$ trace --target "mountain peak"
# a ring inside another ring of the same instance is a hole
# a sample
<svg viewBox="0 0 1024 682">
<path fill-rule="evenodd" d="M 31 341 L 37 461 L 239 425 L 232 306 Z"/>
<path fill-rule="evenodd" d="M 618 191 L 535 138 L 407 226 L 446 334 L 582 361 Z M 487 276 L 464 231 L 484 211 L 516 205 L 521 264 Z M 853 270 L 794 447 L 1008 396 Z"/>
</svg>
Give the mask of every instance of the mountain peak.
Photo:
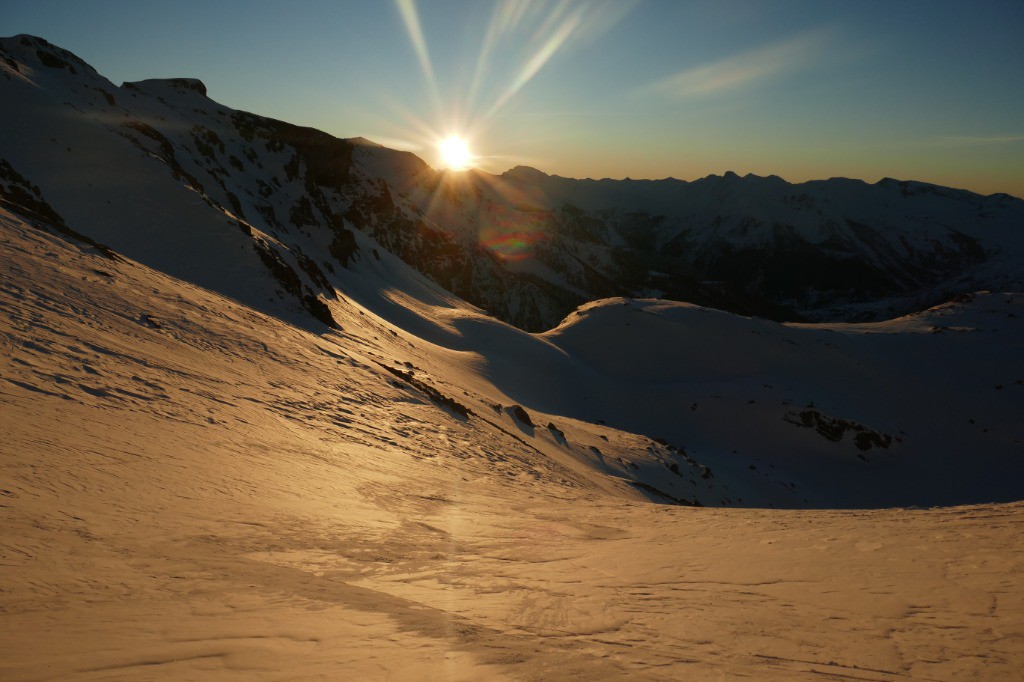
<svg viewBox="0 0 1024 682">
<path fill-rule="evenodd" d="M 165 79 L 155 78 L 132 82 L 124 82 L 120 87 L 148 93 L 158 94 L 162 90 L 169 90 L 181 94 L 199 93 L 203 98 L 207 97 L 207 88 L 201 80 L 193 78 L 169 78 Z"/>
<path fill-rule="evenodd" d="M 380 148 L 384 148 L 384 145 L 383 145 L 361 136 L 351 138 L 347 138 L 346 141 L 354 145 L 367 147 Z"/>
<path fill-rule="evenodd" d="M 522 165 L 518 165 L 502 174 L 502 178 L 513 179 L 523 181 L 529 181 L 552 177 L 547 174 L 535 168 Z"/>
<path fill-rule="evenodd" d="M 23 62 L 30 65 L 34 60 L 44 67 L 56 69 L 66 69 L 73 75 L 77 75 L 79 69 L 83 69 L 89 73 L 95 73 L 94 69 L 83 60 L 69 51 L 55 45 L 40 37 L 27 34 L 20 34 L 10 37 L 0 38 L 0 55 L 10 55 Z"/>
</svg>

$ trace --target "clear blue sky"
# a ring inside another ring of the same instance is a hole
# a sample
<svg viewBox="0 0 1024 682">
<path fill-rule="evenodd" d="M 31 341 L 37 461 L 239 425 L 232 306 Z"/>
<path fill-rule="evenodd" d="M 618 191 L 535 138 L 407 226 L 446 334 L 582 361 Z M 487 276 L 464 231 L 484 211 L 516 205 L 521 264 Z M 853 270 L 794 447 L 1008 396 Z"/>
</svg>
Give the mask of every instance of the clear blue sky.
<svg viewBox="0 0 1024 682">
<path fill-rule="evenodd" d="M 1024 0 L 781 0 L 657 0 L 533 1 L 436 0 L 151 2 L 102 0 L 7 0 L 0 5 L 0 34 L 33 33 L 76 53 L 116 83 L 153 77 L 200 77 L 213 98 L 229 106 L 319 128 L 341 137 L 361 136 L 412 150 L 436 166 L 435 139 L 450 133 L 466 135 L 481 167 L 498 172 L 520 163 L 572 177 L 694 178 L 727 170 L 780 175 L 792 181 L 835 176 L 859 177 L 872 182 L 886 176 L 1024 196 Z"/>
</svg>

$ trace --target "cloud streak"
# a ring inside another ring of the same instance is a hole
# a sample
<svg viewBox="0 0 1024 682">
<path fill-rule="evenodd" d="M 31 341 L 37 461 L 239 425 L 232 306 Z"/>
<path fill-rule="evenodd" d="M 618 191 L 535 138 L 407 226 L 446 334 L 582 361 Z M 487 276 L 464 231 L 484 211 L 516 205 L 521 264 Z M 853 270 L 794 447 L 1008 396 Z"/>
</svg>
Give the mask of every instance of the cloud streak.
<svg viewBox="0 0 1024 682">
<path fill-rule="evenodd" d="M 1024 135 L 1004 135 L 1002 136 L 944 136 L 937 139 L 940 144 L 959 146 L 991 145 L 1008 144 L 1024 142 Z"/>
<path fill-rule="evenodd" d="M 831 30 L 817 29 L 799 34 L 784 41 L 774 43 L 708 64 L 688 69 L 640 88 L 637 94 L 657 94 L 674 99 L 715 95 L 744 88 L 761 81 L 808 67 L 826 48 Z"/>
</svg>

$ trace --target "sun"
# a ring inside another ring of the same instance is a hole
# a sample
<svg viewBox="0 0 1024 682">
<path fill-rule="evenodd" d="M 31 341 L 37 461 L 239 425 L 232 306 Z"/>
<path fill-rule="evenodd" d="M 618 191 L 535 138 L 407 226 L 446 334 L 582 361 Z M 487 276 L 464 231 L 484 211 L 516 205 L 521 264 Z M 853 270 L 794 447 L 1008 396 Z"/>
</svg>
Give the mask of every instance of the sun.
<svg viewBox="0 0 1024 682">
<path fill-rule="evenodd" d="M 452 170 L 463 170 L 472 165 L 474 156 L 469 149 L 467 142 L 462 138 L 458 136 L 449 136 L 440 142 L 438 145 L 442 163 L 445 168 Z"/>
</svg>

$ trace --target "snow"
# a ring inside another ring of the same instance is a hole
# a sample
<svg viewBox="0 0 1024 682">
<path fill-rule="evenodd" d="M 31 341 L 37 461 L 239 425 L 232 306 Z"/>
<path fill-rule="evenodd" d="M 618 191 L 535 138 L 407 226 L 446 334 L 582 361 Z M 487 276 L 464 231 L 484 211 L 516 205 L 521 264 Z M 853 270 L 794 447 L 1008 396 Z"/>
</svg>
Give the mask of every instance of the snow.
<svg viewBox="0 0 1024 682">
<path fill-rule="evenodd" d="M 59 231 L 0 207 L 0 606 L 0 679 L 706 679 L 1014 679 L 1024 667 L 1024 511 L 1020 487 L 1024 477 L 1024 294 L 985 292 L 894 320 L 872 324 L 783 325 L 672 301 L 616 298 L 587 303 L 545 335 L 512 328 L 437 286 L 361 232 L 353 236 L 362 256 L 326 275 L 333 290 L 320 292 L 338 327 L 317 325 L 279 290 L 236 221 L 216 177 L 231 166 L 204 165 L 190 132 L 165 124 L 189 109 L 213 132 L 230 111 L 173 82 L 143 83 L 131 93 L 94 79 L 164 129 L 183 169 L 207 189 L 203 194 L 172 174 L 151 137 L 147 152 L 115 132 L 128 114 L 95 93 L 75 95 L 80 115 L 59 116 L 39 82 L 70 77 L 68 70 L 42 67 L 0 83 L 23 99 L 1 140 L 4 159 L 29 178 L 70 226 L 126 256 L 118 261 Z M 244 172 L 267 183 L 281 173 L 272 200 L 282 212 L 302 182 L 280 172 L 292 156 L 254 141 Z M 251 230 L 288 258 L 324 252 L 326 237 L 313 226 L 274 233 L 264 222 Z M 369 163 L 401 176 L 412 160 L 363 143 L 353 153 L 357 182 L 371 182 Z M 248 159 L 243 143 L 229 140 L 220 155 Z M 238 197 L 251 218 L 258 200 Z M 18 59 L 36 60 L 34 42 Z"/>
<path fill-rule="evenodd" d="M 653 385 L 638 354 L 632 380 L 600 376 L 602 344 L 585 332 L 589 325 L 607 330 L 622 319 L 673 329 L 694 316 L 723 317 L 732 336 L 745 326 L 772 328 L 766 323 L 660 302 L 611 301 L 592 306 L 543 339 L 487 319 L 405 268 L 373 305 L 438 319 L 432 341 L 409 333 L 348 296 L 334 306 L 343 331 L 317 335 L 136 263 L 111 261 L 5 214 L 2 219 L 3 380 L 0 384 L 4 480 L 1 500 L 5 635 L 0 640 L 0 675 L 5 679 L 252 679 L 361 677 L 367 679 L 672 678 L 752 675 L 760 679 L 810 679 L 822 674 L 872 678 L 1011 679 L 1024 663 L 1024 602 L 1021 591 L 1021 503 L 925 510 L 801 511 L 689 508 L 652 504 L 625 482 L 635 466 L 653 470 L 652 442 L 638 435 L 534 407 L 549 391 L 570 402 L 575 391 L 558 389 L 568 372 L 618 384 L 622 410 L 637 396 L 628 383 Z M 890 325 L 920 340 L 969 339 L 976 333 L 925 334 L 923 327 L 941 318 L 955 326 L 975 325 L 998 300 L 986 296 L 979 310 L 954 307 Z M 381 367 L 411 370 L 414 376 L 470 407 L 474 415 L 463 420 Z M 531 429 L 491 407 L 532 388 Z M 681 348 L 679 335 L 652 333 L 650 353 Z M 861 340 L 900 335 L 863 326 L 849 332 Z M 351 278 L 369 294 L 375 260 Z M 539 366 L 506 365 L 499 354 L 526 355 Z M 782 336 L 842 333 L 781 327 Z M 511 380 L 528 368 L 547 383 Z M 713 481 L 741 479 L 716 466 Z M 544 426 L 550 419 L 564 435 L 564 441 Z"/>
</svg>

